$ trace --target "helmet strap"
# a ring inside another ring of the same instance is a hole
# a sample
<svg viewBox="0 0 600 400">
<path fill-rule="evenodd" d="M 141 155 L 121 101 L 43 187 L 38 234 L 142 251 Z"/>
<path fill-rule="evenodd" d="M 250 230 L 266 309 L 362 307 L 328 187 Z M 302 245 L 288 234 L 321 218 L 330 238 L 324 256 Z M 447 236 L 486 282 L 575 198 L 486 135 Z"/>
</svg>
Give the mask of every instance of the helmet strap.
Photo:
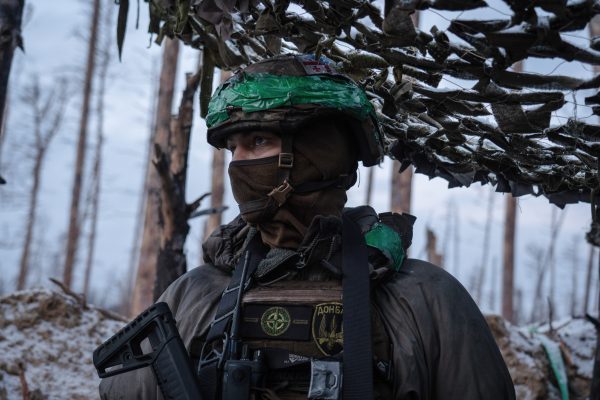
<svg viewBox="0 0 600 400">
<path fill-rule="evenodd" d="M 293 167 L 294 163 L 293 146 L 293 133 L 288 129 L 284 129 L 287 127 L 281 126 L 281 151 L 279 155 L 278 170 L 278 183 L 281 185 L 288 181 L 289 181 L 290 172 Z"/>
</svg>

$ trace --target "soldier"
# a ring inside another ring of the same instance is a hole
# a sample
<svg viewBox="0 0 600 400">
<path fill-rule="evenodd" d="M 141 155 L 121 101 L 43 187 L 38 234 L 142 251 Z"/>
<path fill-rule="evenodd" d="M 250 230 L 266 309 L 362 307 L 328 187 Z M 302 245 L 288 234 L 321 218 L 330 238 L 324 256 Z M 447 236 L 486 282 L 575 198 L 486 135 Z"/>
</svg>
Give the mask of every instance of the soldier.
<svg viewBox="0 0 600 400">
<path fill-rule="evenodd" d="M 359 160 L 367 167 L 381 162 L 383 142 L 373 107 L 362 90 L 351 80 L 338 72 L 328 60 L 305 56 L 281 56 L 248 66 L 219 87 L 211 100 L 207 119 L 209 144 L 232 151 L 229 172 L 233 192 L 241 215 L 212 234 L 203 246 L 206 264 L 183 275 L 166 290 L 160 300 L 169 303 L 181 335 L 197 369 L 203 399 L 420 399 L 515 399 L 511 378 L 485 320 L 465 289 L 443 269 L 422 261 L 404 258 L 411 241 L 414 216 L 388 213 L 378 214 L 368 206 L 345 210 L 346 190 L 354 184 Z M 161 398 L 151 371 L 140 370 L 103 380 L 100 390 L 103 399 L 144 399 Z"/>
</svg>

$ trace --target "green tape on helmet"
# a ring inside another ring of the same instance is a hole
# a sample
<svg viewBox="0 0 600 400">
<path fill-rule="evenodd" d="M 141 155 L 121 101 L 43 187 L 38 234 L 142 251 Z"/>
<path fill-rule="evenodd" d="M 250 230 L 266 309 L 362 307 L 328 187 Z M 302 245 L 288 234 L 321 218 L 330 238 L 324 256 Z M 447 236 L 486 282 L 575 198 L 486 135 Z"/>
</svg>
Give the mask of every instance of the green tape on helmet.
<svg viewBox="0 0 600 400">
<path fill-rule="evenodd" d="M 230 111 L 234 110 L 248 112 L 265 111 L 282 107 L 290 107 L 302 105 L 314 105 L 338 110 L 349 114 L 361 121 L 371 117 L 375 118 L 374 109 L 363 90 L 351 81 L 345 79 L 319 75 L 307 76 L 286 76 L 263 73 L 253 74 L 244 73 L 220 86 L 210 101 L 206 121 L 208 128 L 216 126 L 228 120 Z"/>
</svg>

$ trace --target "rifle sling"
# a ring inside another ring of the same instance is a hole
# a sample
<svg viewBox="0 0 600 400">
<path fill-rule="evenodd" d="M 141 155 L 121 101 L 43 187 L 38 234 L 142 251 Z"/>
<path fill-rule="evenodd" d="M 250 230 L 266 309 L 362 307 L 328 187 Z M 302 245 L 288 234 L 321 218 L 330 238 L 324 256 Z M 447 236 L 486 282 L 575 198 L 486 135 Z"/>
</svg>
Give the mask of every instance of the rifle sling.
<svg viewBox="0 0 600 400">
<path fill-rule="evenodd" d="M 343 383 L 342 388 L 344 400 L 358 400 L 373 399 L 373 365 L 370 306 L 370 286 L 367 249 L 364 238 L 358 225 L 347 214 L 343 214 L 342 239 L 343 301 L 344 315 L 343 322 L 344 340 L 343 363 Z"/>
<path fill-rule="evenodd" d="M 237 299 L 239 290 L 243 287 L 243 292 L 247 289 L 260 261 L 265 257 L 267 249 L 261 242 L 260 235 L 257 231 L 249 242 L 244 253 L 240 258 L 234 270 L 231 281 L 226 289 L 223 293 L 217 309 L 215 317 L 212 323 L 206 338 L 206 344 L 215 341 L 213 340 L 221 339 L 230 326 L 236 306 Z M 246 252 L 250 252 L 250 258 L 248 266 L 246 282 L 242 285 L 241 280 L 242 271 Z"/>
</svg>

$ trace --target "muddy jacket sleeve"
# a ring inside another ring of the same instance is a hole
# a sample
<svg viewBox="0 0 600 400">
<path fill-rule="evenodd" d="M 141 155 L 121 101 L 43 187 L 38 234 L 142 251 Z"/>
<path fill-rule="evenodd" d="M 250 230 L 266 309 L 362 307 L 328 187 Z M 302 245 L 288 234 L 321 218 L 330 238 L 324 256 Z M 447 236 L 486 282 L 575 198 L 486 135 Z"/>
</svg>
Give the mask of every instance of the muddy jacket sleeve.
<svg viewBox="0 0 600 400">
<path fill-rule="evenodd" d="M 398 400 L 474 400 L 478 399 L 495 400 L 516 398 L 510 375 L 485 319 L 474 302 L 461 284 L 441 268 L 422 261 L 407 260 L 402 269 L 392 280 L 381 286 L 375 291 L 375 304 L 379 309 L 393 346 L 393 376 L 394 398 Z"/>
<path fill-rule="evenodd" d="M 170 307 L 176 321 L 179 332 L 188 351 L 193 338 L 204 334 L 213 318 L 217 304 L 222 293 L 229 281 L 229 275 L 210 265 L 205 265 L 189 271 L 170 285 L 157 301 L 165 301 Z M 158 388 L 153 374 L 150 368 L 143 368 L 118 375 L 102 380 L 99 390 L 102 400 L 163 400 Z"/>
</svg>

